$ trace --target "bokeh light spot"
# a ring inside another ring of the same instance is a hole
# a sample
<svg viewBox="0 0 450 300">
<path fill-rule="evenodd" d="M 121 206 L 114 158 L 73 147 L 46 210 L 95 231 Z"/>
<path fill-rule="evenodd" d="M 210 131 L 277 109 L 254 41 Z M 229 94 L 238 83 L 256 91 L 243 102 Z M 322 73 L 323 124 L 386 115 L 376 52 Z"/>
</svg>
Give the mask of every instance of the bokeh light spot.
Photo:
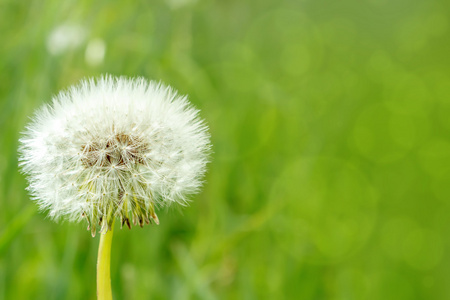
<svg viewBox="0 0 450 300">
<path fill-rule="evenodd" d="M 326 263 L 332 261 L 337 261 L 353 253 L 357 252 L 366 241 L 371 233 L 377 211 L 375 194 L 371 186 L 360 171 L 345 161 L 326 157 L 311 157 L 297 160 L 288 165 L 275 184 L 271 196 L 274 201 L 280 201 L 280 205 L 284 205 L 282 222 L 277 222 L 276 226 L 279 233 L 279 241 L 298 258 L 317 263 Z"/>
<path fill-rule="evenodd" d="M 420 150 L 419 153 L 420 162 L 423 169 L 430 175 L 436 178 L 442 178 L 450 172 L 450 142 L 444 139 L 436 139 L 427 142 Z"/>
<path fill-rule="evenodd" d="M 383 163 L 387 163 L 395 161 L 404 156 L 407 152 L 415 143 L 416 133 L 414 119 L 389 112 L 386 107 L 380 104 L 376 104 L 366 108 L 359 116 L 355 124 L 353 131 L 353 144 L 358 152 L 364 156 L 376 162 Z"/>
</svg>

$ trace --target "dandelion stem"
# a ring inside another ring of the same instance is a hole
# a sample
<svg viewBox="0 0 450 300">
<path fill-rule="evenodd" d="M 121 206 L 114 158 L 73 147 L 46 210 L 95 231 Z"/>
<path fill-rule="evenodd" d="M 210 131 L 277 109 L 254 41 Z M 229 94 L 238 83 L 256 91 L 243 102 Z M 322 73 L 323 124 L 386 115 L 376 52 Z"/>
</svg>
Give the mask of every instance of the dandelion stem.
<svg viewBox="0 0 450 300">
<path fill-rule="evenodd" d="M 114 223 L 111 225 L 111 229 L 104 233 L 100 233 L 100 239 L 98 255 L 97 266 L 97 300 L 112 300 L 111 284 L 110 273 L 110 267 L 111 245 L 113 235 L 113 231 Z"/>
</svg>

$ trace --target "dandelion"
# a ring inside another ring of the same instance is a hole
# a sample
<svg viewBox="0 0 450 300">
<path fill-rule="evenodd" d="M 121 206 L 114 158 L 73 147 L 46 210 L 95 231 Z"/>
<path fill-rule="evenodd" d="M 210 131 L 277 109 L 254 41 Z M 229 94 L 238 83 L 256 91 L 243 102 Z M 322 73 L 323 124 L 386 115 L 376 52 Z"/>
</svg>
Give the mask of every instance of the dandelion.
<svg viewBox="0 0 450 300">
<path fill-rule="evenodd" d="M 47 37 L 46 44 L 48 52 L 53 55 L 59 55 L 71 50 L 78 48 L 81 44 L 85 41 L 87 33 L 86 29 L 79 24 L 75 24 L 65 23 L 67 24 L 62 24 L 54 28 Z"/>
<path fill-rule="evenodd" d="M 160 224 L 155 210 L 175 204 L 186 205 L 190 196 L 198 191 L 201 186 L 210 147 L 209 136 L 206 126 L 188 100 L 169 87 L 142 78 L 130 79 L 107 76 L 96 80 L 85 80 L 54 97 L 52 104 L 44 106 L 38 110 L 20 141 L 20 154 L 19 163 L 23 171 L 28 177 L 30 193 L 41 209 L 49 211 L 49 216 L 55 220 L 86 221 L 93 237 L 97 231 L 101 232 L 97 272 L 99 300 L 111 298 L 109 274 L 109 256 L 114 220 L 119 219 L 122 226 L 143 225 L 153 223 Z"/>
</svg>

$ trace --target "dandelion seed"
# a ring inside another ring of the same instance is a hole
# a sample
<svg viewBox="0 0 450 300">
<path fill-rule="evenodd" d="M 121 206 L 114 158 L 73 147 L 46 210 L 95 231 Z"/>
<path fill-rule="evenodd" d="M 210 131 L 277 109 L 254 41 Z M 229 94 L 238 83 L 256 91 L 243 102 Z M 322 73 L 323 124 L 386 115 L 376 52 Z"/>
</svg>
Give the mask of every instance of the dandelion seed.
<svg viewBox="0 0 450 300">
<path fill-rule="evenodd" d="M 101 39 L 97 38 L 90 40 L 86 48 L 85 55 L 85 60 L 88 65 L 93 66 L 97 66 L 101 64 L 103 62 L 106 50 L 106 46 L 105 42 Z"/>
</svg>

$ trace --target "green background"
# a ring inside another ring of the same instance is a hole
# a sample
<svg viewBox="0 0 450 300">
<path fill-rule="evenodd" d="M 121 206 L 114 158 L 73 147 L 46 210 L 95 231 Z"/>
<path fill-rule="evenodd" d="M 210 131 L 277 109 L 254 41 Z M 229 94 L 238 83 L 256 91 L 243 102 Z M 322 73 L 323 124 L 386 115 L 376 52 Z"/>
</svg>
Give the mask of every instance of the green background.
<svg viewBox="0 0 450 300">
<path fill-rule="evenodd" d="M 27 183 L 17 166 L 18 137 L 36 108 L 49 101 L 54 94 L 85 77 L 103 74 L 138 76 L 164 81 L 188 96 L 209 124 L 214 151 L 203 191 L 193 198 L 189 208 L 158 211 L 161 225 L 115 231 L 112 254 L 112 280 L 114 299 L 450 299 L 449 229 L 450 225 L 450 2 L 445 0 L 307 0 L 285 1 L 269 0 L 237 1 L 169 0 L 157 1 L 0 1 L 0 299 L 95 299 L 95 270 L 98 236 L 92 239 L 84 224 L 54 223 L 38 210 L 25 190 Z"/>
</svg>

